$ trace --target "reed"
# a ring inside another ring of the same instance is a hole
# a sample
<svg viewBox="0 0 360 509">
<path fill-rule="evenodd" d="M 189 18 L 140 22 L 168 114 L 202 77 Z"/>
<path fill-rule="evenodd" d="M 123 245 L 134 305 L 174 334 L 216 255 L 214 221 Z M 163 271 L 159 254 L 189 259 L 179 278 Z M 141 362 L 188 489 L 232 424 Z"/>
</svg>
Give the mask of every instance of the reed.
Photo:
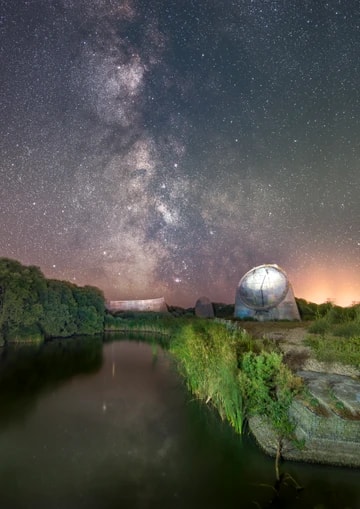
<svg viewBox="0 0 360 509">
<path fill-rule="evenodd" d="M 244 418 L 243 400 L 238 377 L 238 345 L 244 340 L 245 332 L 229 330 L 222 324 L 204 320 L 192 320 L 191 322 L 184 324 L 177 332 L 170 342 L 170 351 L 178 361 L 179 369 L 186 381 L 189 390 L 199 399 L 214 406 L 219 413 L 222 419 L 226 419 L 238 433 L 242 434 Z"/>
<path fill-rule="evenodd" d="M 172 318 L 165 318 L 161 317 L 157 314 L 139 314 L 129 318 L 124 318 L 119 316 L 105 315 L 104 332 L 134 332 L 160 334 L 169 334 L 173 327 Z"/>
<path fill-rule="evenodd" d="M 162 347 L 167 349 L 176 360 L 179 372 L 184 378 L 188 388 L 196 398 L 214 407 L 223 420 L 227 420 L 237 433 L 242 434 L 246 418 L 252 415 L 266 415 L 280 436 L 291 436 L 292 426 L 288 417 L 288 410 L 294 396 L 299 390 L 301 383 L 284 364 L 281 355 L 272 351 L 265 351 L 266 345 L 253 340 L 249 334 L 235 325 L 223 321 L 184 317 L 180 318 L 148 316 L 138 316 L 137 318 L 117 319 L 112 324 L 127 334 L 136 333 L 138 337 L 150 332 L 147 337 L 150 342 L 156 341 L 156 333 L 158 338 L 166 338 L 166 341 L 157 340 Z"/>
</svg>

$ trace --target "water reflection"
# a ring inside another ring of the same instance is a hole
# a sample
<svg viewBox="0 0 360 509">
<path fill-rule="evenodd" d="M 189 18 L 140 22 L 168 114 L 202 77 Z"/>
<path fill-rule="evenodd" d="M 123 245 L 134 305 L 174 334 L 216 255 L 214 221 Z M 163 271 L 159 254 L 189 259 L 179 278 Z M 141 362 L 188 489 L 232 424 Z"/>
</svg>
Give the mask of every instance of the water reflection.
<svg viewBox="0 0 360 509">
<path fill-rule="evenodd" d="M 59 354 L 63 347 L 52 345 L 53 355 L 48 350 L 45 361 L 37 349 L 33 351 L 33 361 L 29 352 L 20 354 L 17 365 L 15 352 L 10 353 L 1 367 L 1 381 L 9 383 L 14 405 L 5 407 L 13 423 L 0 431 L 0 485 L 3 508 L 46 507 L 50 509 L 115 508 L 208 508 L 295 507 L 357 508 L 359 501 L 358 472 L 292 463 L 287 464 L 288 471 L 306 488 L 298 494 L 290 486 L 286 487 L 274 506 L 269 504 L 273 498 L 274 468 L 272 459 L 265 457 L 247 436 L 242 440 L 212 412 L 191 399 L 179 378 L 172 362 L 162 350 L 150 345 L 133 341 L 106 342 L 103 351 L 78 345 L 76 352 Z M 14 408 L 23 408 L 22 419 L 14 420 Z M 30 383 L 31 390 L 22 390 L 28 379 L 36 381 Z M 1 387 L 2 403 L 5 399 L 6 388 Z"/>
<path fill-rule="evenodd" d="M 10 345 L 6 348 L 0 349 L 1 354 L 0 361 L 0 406 L 2 410 L 0 414 L 0 428 L 16 419 L 24 419 L 27 413 L 31 411 L 40 395 L 46 391 L 53 390 L 60 384 L 76 374 L 85 373 L 94 373 L 100 368 L 102 361 L 102 338 L 98 336 L 82 337 L 52 341 L 39 345 Z"/>
</svg>

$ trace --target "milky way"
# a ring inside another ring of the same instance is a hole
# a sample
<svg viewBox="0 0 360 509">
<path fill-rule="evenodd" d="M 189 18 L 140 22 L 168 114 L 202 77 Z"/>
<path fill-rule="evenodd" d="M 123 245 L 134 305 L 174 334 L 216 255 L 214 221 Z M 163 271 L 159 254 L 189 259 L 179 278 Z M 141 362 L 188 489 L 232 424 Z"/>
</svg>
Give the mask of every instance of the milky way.
<svg viewBox="0 0 360 509">
<path fill-rule="evenodd" d="M 297 296 L 321 302 L 330 297 L 345 306 L 360 298 L 360 147 L 359 102 L 360 7 L 357 1 L 300 2 L 290 1 L 140 0 L 39 0 L 18 2 L 4 1 L 0 12 L 1 64 L 0 254 L 40 267 L 47 276 L 101 287 L 109 298 L 147 298 L 163 295 L 170 304 L 192 305 L 201 294 L 215 301 L 234 302 L 236 284 L 247 269 L 262 263 L 279 263 L 289 275 Z"/>
</svg>

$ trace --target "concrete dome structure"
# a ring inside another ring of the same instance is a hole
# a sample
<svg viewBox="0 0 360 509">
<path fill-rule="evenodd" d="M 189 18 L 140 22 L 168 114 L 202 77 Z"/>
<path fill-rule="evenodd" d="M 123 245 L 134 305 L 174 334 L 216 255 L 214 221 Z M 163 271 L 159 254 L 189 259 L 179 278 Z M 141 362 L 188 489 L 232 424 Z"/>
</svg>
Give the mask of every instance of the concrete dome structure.
<svg viewBox="0 0 360 509">
<path fill-rule="evenodd" d="M 244 275 L 240 281 L 236 290 L 235 305 L 235 317 L 240 318 L 254 318 L 260 321 L 271 320 L 300 320 L 300 315 L 295 300 L 292 288 L 285 271 L 275 264 L 265 264 L 253 268 Z"/>
</svg>

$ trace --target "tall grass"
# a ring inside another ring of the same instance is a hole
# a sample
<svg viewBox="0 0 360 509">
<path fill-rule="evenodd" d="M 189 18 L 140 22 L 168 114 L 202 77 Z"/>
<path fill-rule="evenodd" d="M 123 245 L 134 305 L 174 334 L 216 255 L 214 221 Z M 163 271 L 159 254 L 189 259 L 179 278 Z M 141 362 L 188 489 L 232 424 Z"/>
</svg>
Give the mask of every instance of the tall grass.
<svg viewBox="0 0 360 509">
<path fill-rule="evenodd" d="M 360 337 L 360 305 L 356 305 L 349 308 L 342 308 L 338 306 L 329 305 L 329 306 L 324 314 L 318 314 L 315 321 L 310 326 L 308 329 L 310 333 L 319 334 L 323 335 L 328 334 L 335 336 L 352 338 L 351 337 Z"/>
<path fill-rule="evenodd" d="M 299 381 L 284 364 L 281 355 L 272 351 L 265 351 L 266 345 L 253 340 L 247 332 L 230 323 L 218 320 L 209 320 L 197 318 L 175 318 L 163 316 L 140 315 L 135 318 L 116 318 L 107 322 L 108 326 L 115 325 L 113 329 L 139 333 L 146 332 L 161 333 L 167 339 L 164 345 L 177 361 L 178 369 L 185 379 L 188 389 L 200 400 L 213 406 L 224 420 L 228 421 L 238 434 L 242 433 L 245 420 L 251 415 L 263 415 L 267 416 L 279 435 L 291 437 L 292 425 L 289 420 L 288 411 L 291 401 L 301 385 Z M 152 342 L 156 335 L 148 335 Z"/>
<path fill-rule="evenodd" d="M 323 316 L 319 316 L 311 325 L 308 330 L 311 334 L 305 341 L 307 345 L 311 347 L 319 361 L 332 362 L 337 362 L 354 366 L 360 369 L 360 306 L 356 305 L 349 308 L 342 308 L 338 306 L 331 306 Z"/>
<path fill-rule="evenodd" d="M 317 360 L 331 363 L 338 362 L 343 364 L 355 366 L 356 368 L 360 369 L 360 335 L 357 337 L 349 338 L 314 336 L 310 336 L 305 339 L 305 344 L 311 347 L 315 354 Z"/>
<path fill-rule="evenodd" d="M 236 333 L 227 329 L 221 324 L 209 321 L 199 320 L 184 324 L 176 333 L 170 344 L 170 351 L 178 361 L 179 368 L 186 380 L 187 385 L 191 392 L 199 399 L 211 404 L 216 408 L 223 419 L 227 419 L 238 433 L 242 433 L 244 417 L 243 404 L 238 375 L 237 343 L 240 343 L 246 333 Z"/>
<path fill-rule="evenodd" d="M 125 318 L 120 316 L 114 316 L 110 314 L 105 315 L 104 330 L 106 332 L 131 332 L 133 331 L 143 333 L 163 334 L 168 335 L 173 328 L 174 324 L 174 319 L 171 317 L 161 316 L 157 313 L 138 313 L 136 314 L 132 313 L 129 317 Z"/>
</svg>

